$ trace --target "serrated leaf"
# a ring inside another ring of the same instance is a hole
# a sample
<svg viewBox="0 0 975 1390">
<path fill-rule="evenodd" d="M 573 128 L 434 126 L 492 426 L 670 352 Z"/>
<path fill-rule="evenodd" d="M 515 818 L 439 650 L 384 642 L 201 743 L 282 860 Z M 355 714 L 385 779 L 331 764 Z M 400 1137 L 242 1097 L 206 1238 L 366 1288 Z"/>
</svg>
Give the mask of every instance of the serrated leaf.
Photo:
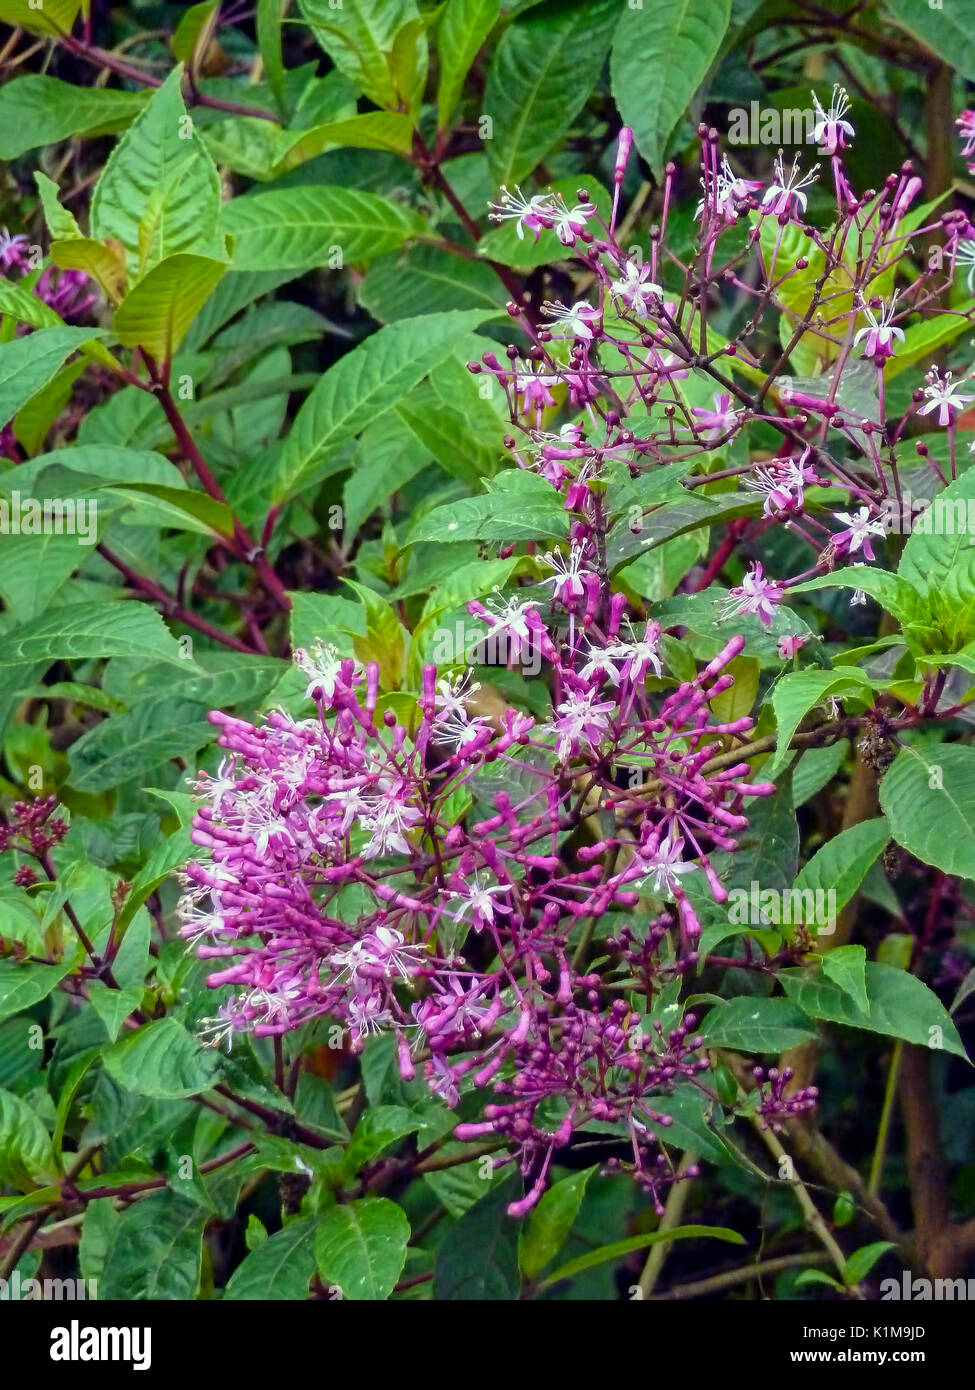
<svg viewBox="0 0 975 1390">
<path fill-rule="evenodd" d="M 668 141 L 705 77 L 720 48 L 731 17 L 731 0 L 644 0 L 640 8 L 623 8 L 614 37 L 610 64 L 612 89 L 624 123 L 633 129 L 637 147 L 660 180 Z"/>
<path fill-rule="evenodd" d="M 961 744 L 943 744 L 929 748 L 903 747 L 880 782 L 880 805 L 889 823 L 893 838 L 916 857 L 949 873 L 975 879 L 975 749 Z"/>
<path fill-rule="evenodd" d="M 178 66 L 154 93 L 148 105 L 113 150 L 91 199 L 91 233 L 99 242 L 114 239 L 123 246 L 131 284 L 168 257 L 184 252 L 219 258 L 224 250 L 218 234 L 220 187 L 216 166 L 198 137 L 181 95 L 182 66 Z"/>
<path fill-rule="evenodd" d="M 316 1223 L 312 1219 L 290 1223 L 263 1241 L 245 1257 L 228 1282 L 224 1295 L 226 1301 L 298 1301 L 308 1297 L 309 1285 L 316 1268 L 314 1250 Z"/>
<path fill-rule="evenodd" d="M 486 153 L 497 184 L 511 185 L 522 181 L 568 131 L 596 83 L 621 9 L 617 0 L 593 0 L 582 6 L 561 0 L 550 0 L 516 19 L 503 34 L 492 57 L 483 102 L 494 123 Z"/>
<path fill-rule="evenodd" d="M 8 1091 L 0 1090 L 0 1185 L 9 1185 L 23 1192 L 51 1181 L 58 1173 L 58 1167 L 47 1131 L 40 1119 L 25 1101 Z"/>
<path fill-rule="evenodd" d="M 507 470 L 489 482 L 487 495 L 463 499 L 435 508 L 419 520 L 407 538 L 411 545 L 430 541 L 566 539 L 569 519 L 560 496 L 545 480 L 534 474 L 519 470 Z"/>
<path fill-rule="evenodd" d="M 203 1229 L 209 1214 L 199 1204 L 168 1191 L 150 1194 L 121 1211 L 107 1231 L 98 1291 L 100 1300 L 191 1300 L 196 1298 L 200 1283 Z"/>
<path fill-rule="evenodd" d="M 455 345 L 490 315 L 482 311 L 467 311 L 424 316 L 387 325 L 340 359 L 324 375 L 299 410 L 271 480 L 273 499 L 282 502 L 324 477 L 329 463 L 337 449 L 357 435 L 364 426 L 392 407 L 436 365 L 450 355 Z"/>
<path fill-rule="evenodd" d="M 157 1099 L 172 1100 L 197 1095 L 215 1084 L 220 1062 L 214 1052 L 205 1050 L 173 1017 L 148 1023 L 103 1053 L 105 1069 L 118 1084 L 135 1093 Z"/>
<path fill-rule="evenodd" d="M 311 186 L 271 191 L 234 199 L 224 206 L 221 223 L 223 232 L 233 237 L 233 263 L 235 271 L 262 271 L 270 268 L 300 270 L 327 265 L 340 252 L 342 264 L 347 265 L 384 255 L 423 231 L 426 224 L 417 213 L 370 192 L 339 187 Z"/>
</svg>

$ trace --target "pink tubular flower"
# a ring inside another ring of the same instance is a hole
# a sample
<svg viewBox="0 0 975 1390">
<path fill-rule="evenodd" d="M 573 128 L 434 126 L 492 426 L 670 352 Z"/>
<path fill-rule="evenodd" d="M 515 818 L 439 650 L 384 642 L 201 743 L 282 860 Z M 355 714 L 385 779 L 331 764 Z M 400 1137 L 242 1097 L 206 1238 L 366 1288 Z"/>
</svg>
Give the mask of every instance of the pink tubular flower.
<svg viewBox="0 0 975 1390">
<path fill-rule="evenodd" d="M 692 407 L 691 413 L 699 418 L 705 430 L 704 439 L 711 442 L 719 439 L 735 427 L 739 411 L 731 408 L 731 397 L 727 394 L 713 393 L 714 410 L 701 407 Z"/>
<path fill-rule="evenodd" d="M 875 558 L 870 537 L 874 535 L 881 536 L 887 534 L 883 520 L 871 520 L 869 508 L 862 505 L 855 514 L 840 512 L 835 514 L 837 519 L 846 523 L 846 528 L 834 537 L 834 543 L 839 554 L 853 554 L 862 549 L 863 553 L 869 561 L 874 562 Z"/>
<path fill-rule="evenodd" d="M 805 190 L 818 176 L 818 170 L 812 170 L 801 177 L 799 171 L 799 155 L 794 157 L 790 171 L 786 173 L 784 166 L 784 157 L 780 150 L 775 162 L 775 180 L 766 192 L 762 200 L 762 211 L 766 214 L 794 218 L 796 207 L 801 215 L 805 214 L 807 199 Z"/>
<path fill-rule="evenodd" d="M 816 117 L 813 133 L 813 139 L 826 155 L 833 156 L 840 150 L 846 147 L 847 137 L 852 139 L 855 133 L 852 125 L 843 118 L 851 105 L 845 89 L 838 85 L 834 85 L 829 109 L 825 111 L 814 92 L 812 96 Z"/>
<path fill-rule="evenodd" d="M 867 304 L 861 305 L 861 311 L 868 320 L 867 326 L 859 330 L 854 337 L 854 346 L 865 338 L 864 356 L 874 360 L 879 367 L 887 359 L 894 355 L 893 338 L 903 342 L 905 337 L 903 330 L 891 324 L 896 311 L 896 294 L 889 304 L 879 306 L 879 318 L 875 316 L 874 310 Z"/>
<path fill-rule="evenodd" d="M 627 308 L 640 317 L 646 318 L 650 315 L 655 300 L 663 301 L 663 291 L 660 286 L 649 279 L 651 269 L 648 262 L 640 266 L 628 259 L 620 268 L 620 277 L 610 283 L 610 290 Z"/>
<path fill-rule="evenodd" d="M 796 634 L 782 637 L 777 644 L 778 655 L 784 659 L 792 659 L 809 640 L 806 635 Z"/>
<path fill-rule="evenodd" d="M 763 565 L 756 561 L 745 575 L 741 585 L 731 589 L 721 605 L 721 621 L 736 616 L 755 614 L 763 625 L 768 627 L 783 596 L 782 588 L 775 582 L 764 578 Z"/>
</svg>

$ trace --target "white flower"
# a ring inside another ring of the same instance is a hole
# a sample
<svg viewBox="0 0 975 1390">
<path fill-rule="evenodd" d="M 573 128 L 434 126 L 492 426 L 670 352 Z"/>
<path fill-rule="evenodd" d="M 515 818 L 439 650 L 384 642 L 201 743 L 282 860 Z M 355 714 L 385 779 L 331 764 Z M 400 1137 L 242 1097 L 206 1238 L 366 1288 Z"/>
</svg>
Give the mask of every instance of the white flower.
<svg viewBox="0 0 975 1390">
<path fill-rule="evenodd" d="M 495 896 L 507 894 L 510 886 L 503 884 L 488 885 L 482 882 L 476 870 L 470 879 L 465 884 L 467 895 L 461 897 L 459 907 L 453 912 L 448 914 L 456 924 L 464 920 L 469 909 L 473 914 L 473 925 L 477 931 L 486 923 L 494 925 L 496 912 L 507 915 L 511 912 L 510 908 L 493 900 Z"/>
<path fill-rule="evenodd" d="M 585 301 L 578 301 L 571 306 L 567 306 L 560 301 L 552 301 L 544 303 L 541 311 L 554 320 L 553 332 L 557 331 L 560 337 L 574 337 L 589 341 L 593 335 L 593 326 L 599 322 L 600 311 Z"/>
<path fill-rule="evenodd" d="M 639 868 L 644 871 L 640 886 L 644 884 L 648 878 L 652 877 L 652 885 L 654 893 L 659 896 L 666 892 L 672 892 L 680 886 L 680 875 L 692 872 L 696 869 L 696 865 L 682 861 L 681 857 L 684 845 L 683 837 L 673 838 L 671 831 L 667 836 L 662 840 L 656 850 L 649 854 L 638 852 L 637 859 Z"/>
<path fill-rule="evenodd" d="M 805 213 L 807 198 L 802 190 L 809 186 L 818 176 L 818 170 L 813 170 L 800 178 L 799 171 L 799 155 L 794 157 L 791 169 L 787 175 L 784 167 L 783 154 L 780 150 L 775 162 L 775 181 L 766 192 L 762 200 L 762 205 L 767 213 L 779 215 L 792 213 L 793 199 L 798 206 L 801 213 Z"/>
<path fill-rule="evenodd" d="M 635 313 L 642 317 L 647 317 L 652 309 L 651 299 L 655 297 L 662 302 L 664 292 L 659 285 L 649 280 L 650 269 L 649 262 L 639 266 L 632 261 L 627 260 L 621 268 L 622 276 L 611 283 L 610 288 L 613 294 Z"/>
<path fill-rule="evenodd" d="M 314 698 L 313 693 L 316 689 L 322 690 L 322 700 L 325 705 L 330 704 L 333 699 L 342 661 L 334 647 L 317 640 L 313 644 L 310 652 L 303 648 L 296 648 L 292 657 L 296 665 L 308 679 L 306 690 L 306 698 Z M 361 679 L 360 674 L 357 667 L 352 679 Z"/>
<path fill-rule="evenodd" d="M 948 371 L 941 377 L 935 371 L 928 374 L 929 385 L 924 388 L 924 394 L 929 400 L 917 411 L 921 415 L 925 415 L 938 408 L 938 425 L 946 426 L 953 422 L 953 412 L 975 398 L 975 396 L 960 393 L 962 383 L 952 381 L 952 372 Z"/>
</svg>

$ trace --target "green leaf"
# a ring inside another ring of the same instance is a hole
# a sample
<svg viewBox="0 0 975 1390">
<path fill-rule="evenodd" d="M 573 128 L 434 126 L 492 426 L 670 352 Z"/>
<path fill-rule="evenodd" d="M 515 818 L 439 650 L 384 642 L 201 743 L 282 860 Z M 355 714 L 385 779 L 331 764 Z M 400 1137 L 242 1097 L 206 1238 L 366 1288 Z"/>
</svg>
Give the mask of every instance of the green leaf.
<svg viewBox="0 0 975 1390">
<path fill-rule="evenodd" d="M 280 115 L 286 115 L 286 99 L 285 70 L 282 48 L 282 22 L 286 0 L 258 0 L 256 14 L 256 28 L 258 43 L 263 61 L 265 73 Z"/>
<path fill-rule="evenodd" d="M 48 996 L 72 968 L 70 960 L 55 966 L 48 966 L 31 963 L 16 963 L 10 960 L 0 960 L 0 1021 L 30 1008 Z"/>
<path fill-rule="evenodd" d="M 887 818 L 893 838 L 917 858 L 948 873 L 975 879 L 975 748 L 951 743 L 927 748 L 903 747 L 880 783 L 880 806 Z"/>
<path fill-rule="evenodd" d="M 288 171 L 329 150 L 343 147 L 386 150 L 406 156 L 412 150 L 413 124 L 409 117 L 399 112 L 369 112 L 346 119 L 327 123 L 284 138 L 273 170 L 275 177 Z"/>
<path fill-rule="evenodd" d="M 358 300 L 371 316 L 383 323 L 456 309 L 485 308 L 503 316 L 507 294 L 496 275 L 488 266 L 460 258 L 437 247 L 420 244 L 411 248 L 405 254 L 396 253 L 374 260 L 358 289 Z"/>
<path fill-rule="evenodd" d="M 344 356 L 326 372 L 299 410 L 271 480 L 273 500 L 281 503 L 322 479 L 335 452 L 381 414 L 391 408 L 437 364 L 451 354 L 456 344 L 490 315 L 480 310 L 429 315 L 387 325 Z"/>
<path fill-rule="evenodd" d="M 886 0 L 884 8 L 888 16 L 903 27 L 959 74 L 970 81 L 975 81 L 975 39 L 965 9 L 949 5 L 945 8 L 932 8 L 928 0 Z"/>
<path fill-rule="evenodd" d="M 23 286 L 0 278 L 0 314 L 10 314 L 19 322 L 37 328 L 45 328 L 63 326 L 63 321 L 57 313 L 35 294 Z"/>
<path fill-rule="evenodd" d="M 122 130 L 143 110 L 149 98 L 149 93 L 114 90 L 95 87 L 80 87 L 50 76 L 26 75 L 6 83 L 0 91 L 0 160 L 17 159 L 30 150 L 56 144 L 72 136 L 90 136 L 107 134 Z"/>
<path fill-rule="evenodd" d="M 440 71 L 437 99 L 439 129 L 449 128 L 455 110 L 462 96 L 468 73 L 482 45 L 499 18 L 499 0 L 448 0 L 440 16 L 437 36 Z"/>
<path fill-rule="evenodd" d="M 796 879 L 795 889 L 835 893 L 834 910 L 838 913 L 856 894 L 868 870 L 883 850 L 890 838 L 890 830 L 885 819 L 882 817 L 848 827 L 823 845 L 806 864 Z"/>
<path fill-rule="evenodd" d="M 847 1288 L 854 1288 L 865 1278 L 876 1263 L 887 1251 L 896 1248 L 895 1243 L 890 1241 L 881 1241 L 864 1246 L 851 1253 L 845 1262 L 842 1273 L 844 1283 Z"/>
<path fill-rule="evenodd" d="M 43 34 L 48 36 L 69 34 L 82 7 L 83 0 L 44 0 L 40 3 L 33 3 L 29 0 L 0 0 L 0 20 L 9 25 L 22 27 L 30 32 Z"/>
<path fill-rule="evenodd" d="M 223 1299 L 233 1301 L 299 1301 L 308 1297 L 309 1285 L 316 1268 L 314 1251 L 316 1224 L 312 1219 L 290 1223 L 264 1241 L 249 1253 L 234 1272 L 226 1287 Z"/>
<path fill-rule="evenodd" d="M 777 681 L 770 697 L 776 722 L 777 746 L 765 770 L 771 778 L 795 756 L 789 745 L 803 718 L 816 705 L 828 698 L 840 698 L 858 695 L 869 700 L 872 694 L 869 677 L 855 666 L 838 670 L 808 669 L 788 672 Z"/>
<path fill-rule="evenodd" d="M 507 1215 L 507 1206 L 522 1196 L 522 1183 L 516 1173 L 494 1186 L 449 1228 L 438 1250 L 434 1270 L 434 1301 L 513 1301 L 518 1298 L 521 1284 L 518 1263 L 518 1241 L 519 1223 Z"/>
<path fill-rule="evenodd" d="M 778 1054 L 803 1042 L 811 1040 L 816 1036 L 799 1009 L 786 1000 L 742 996 L 714 1006 L 705 1019 L 700 1031 L 708 1046 L 725 1047 L 744 1052 Z"/>
<path fill-rule="evenodd" d="M 646 1233 L 608 1244 L 566 1263 L 542 1281 L 541 1288 L 547 1288 L 558 1282 L 575 1276 L 606 1262 L 618 1260 L 635 1251 L 675 1240 L 710 1238 L 744 1246 L 745 1240 L 741 1235 L 728 1228 L 691 1224 Z"/>
<path fill-rule="evenodd" d="M 838 587 L 859 590 L 873 598 L 900 623 L 909 623 L 917 607 L 919 593 L 903 578 L 873 566 L 863 565 L 819 576 L 795 586 L 788 591 L 789 597 L 826 588 Z"/>
<path fill-rule="evenodd" d="M 191 1300 L 196 1298 L 200 1282 L 203 1229 L 209 1213 L 196 1202 L 167 1191 L 141 1198 L 120 1212 L 108 1232 L 98 1290 L 99 1300 Z"/>
<path fill-rule="evenodd" d="M 426 224 L 416 212 L 376 195 L 362 190 L 325 186 L 311 186 L 276 190 L 234 199 L 223 207 L 222 230 L 234 238 L 233 261 L 235 271 L 258 271 L 272 268 L 300 270 L 332 264 L 346 265 L 372 259 L 394 250 L 424 230 Z"/>
<path fill-rule="evenodd" d="M 549 0 L 515 21 L 501 36 L 489 69 L 482 107 L 495 123 L 486 153 L 497 184 L 513 185 L 525 178 L 567 132 L 595 86 L 620 12 L 619 0 L 591 0 L 585 5 Z"/>
<path fill-rule="evenodd" d="M 225 262 L 193 254 L 182 253 L 168 256 L 157 264 L 128 292 L 115 312 L 114 327 L 122 343 L 129 347 L 141 347 L 162 364 L 169 363 L 203 305 L 228 268 Z"/>
<path fill-rule="evenodd" d="M 214 1085 L 219 1065 L 217 1055 L 206 1050 L 174 1018 L 165 1018 L 146 1025 L 104 1052 L 104 1066 L 109 1075 L 122 1086 L 136 1094 L 159 1099 L 172 1100 L 199 1094 Z"/>
<path fill-rule="evenodd" d="M 660 180 L 669 138 L 685 113 L 719 51 L 731 17 L 731 0 L 644 0 L 640 9 L 623 8 L 614 38 L 610 64 L 612 90 L 624 123 L 633 129 L 637 147 Z"/>
<path fill-rule="evenodd" d="M 854 944 L 840 947 L 825 952 L 822 958 L 824 975 L 848 995 L 860 1010 L 867 1011 L 869 1007 L 866 984 L 866 952 L 863 946 Z"/>
<path fill-rule="evenodd" d="M 389 109 L 398 108 L 401 96 L 391 62 L 396 34 L 420 15 L 413 0 L 357 0 L 356 4 L 335 8 L 326 0 L 301 0 L 300 8 L 318 42 L 339 70 L 354 82 L 376 105 Z"/>
<path fill-rule="evenodd" d="M 9 1185 L 24 1193 L 35 1186 L 47 1184 L 58 1174 L 58 1167 L 47 1130 L 31 1106 L 17 1096 L 5 1090 L 0 1090 L 0 1185 Z"/>
<path fill-rule="evenodd" d="M 964 645 L 975 636 L 975 617 L 971 614 L 975 590 L 975 549 L 971 544 L 972 536 L 967 533 L 967 518 L 975 506 L 975 475 L 969 470 L 935 497 L 931 508 L 916 519 L 901 556 L 898 571 L 900 581 L 909 585 L 927 601 L 924 608 L 913 616 L 938 627 L 945 639 L 940 648 L 947 650 Z M 925 525 L 930 525 L 935 534 L 928 534 Z"/>
<path fill-rule="evenodd" d="M 210 742 L 213 732 L 203 705 L 173 698 L 166 694 L 145 698 L 125 712 L 103 720 L 77 739 L 69 751 L 70 775 L 67 782 L 77 791 L 91 793 L 99 792 L 143 776 L 169 759 L 192 754 Z"/>
<path fill-rule="evenodd" d="M 565 539 L 568 531 L 568 517 L 561 497 L 544 478 L 520 469 L 509 469 L 484 484 L 489 490 L 486 495 L 462 499 L 436 508 L 420 519 L 408 537 L 410 545 L 431 541 Z"/>
<path fill-rule="evenodd" d="M 141 985 L 135 985 L 120 989 L 113 989 L 96 979 L 89 984 L 88 994 L 89 1000 L 95 1012 L 103 1023 L 111 1041 L 116 1042 L 125 1021 L 139 1006 L 143 996 L 143 989 Z"/>
<path fill-rule="evenodd" d="M 353 1300 L 384 1301 L 388 1299 L 403 1270 L 411 1226 L 400 1207 L 386 1198 L 367 1197 L 347 1204 L 330 1208 L 320 1220 L 314 1236 L 314 1251 L 320 1277 L 325 1285 L 340 1288 L 343 1298 Z"/>
<path fill-rule="evenodd" d="M 198 45 L 207 28 L 212 36 L 212 20 L 218 8 L 217 0 L 201 0 L 201 2 L 190 6 L 182 15 L 172 37 L 172 52 L 177 61 L 188 65 L 192 62 Z"/>
<path fill-rule="evenodd" d="M 406 655 L 409 637 L 390 604 L 373 590 L 349 580 L 348 584 L 356 593 L 366 609 L 366 635 L 355 639 L 354 646 L 356 655 L 364 665 L 376 661 L 380 669 L 380 685 L 383 690 L 393 690 L 399 688 L 406 666 Z"/>
<path fill-rule="evenodd" d="M 104 336 L 101 330 L 63 326 L 53 326 L 40 329 L 34 333 L 0 344 L 0 424 L 7 424 L 27 402 L 45 388 L 55 376 L 69 355 L 93 339 Z"/>
<path fill-rule="evenodd" d="M 131 283 L 171 255 L 190 252 L 220 259 L 224 249 L 218 234 L 220 187 L 216 166 L 197 136 L 180 91 L 182 66 L 176 68 L 154 93 L 148 105 L 114 149 L 92 196 L 91 231 L 96 240 L 116 239 L 123 246 Z"/>
<path fill-rule="evenodd" d="M 568 1237 L 581 1206 L 589 1180 L 598 1168 L 598 1164 L 571 1175 L 553 1184 L 544 1194 L 532 1211 L 527 1225 L 521 1232 L 519 1239 L 519 1265 L 526 1278 L 534 1279 L 549 1262 L 556 1256 Z"/>
<path fill-rule="evenodd" d="M 811 978 L 803 968 L 781 970 L 778 976 L 789 999 L 810 1018 L 843 1024 L 907 1041 L 917 1045 L 945 1051 L 967 1059 L 967 1054 L 952 1020 L 934 993 L 916 977 L 894 966 L 868 961 L 865 967 L 865 981 L 869 1005 L 867 1009 L 860 1008 L 847 991 L 819 974 Z"/>
<path fill-rule="evenodd" d="M 59 191 L 57 185 L 41 171 L 35 171 L 34 178 L 40 198 L 49 235 L 52 241 L 62 238 L 82 237 L 82 231 L 72 213 L 61 206 L 59 199 Z"/>
<path fill-rule="evenodd" d="M 380 1105 L 367 1108 L 360 1118 L 345 1155 L 346 1167 L 350 1174 L 357 1174 L 362 1167 L 401 1139 L 415 1132 L 422 1125 L 422 1117 L 405 1107 Z"/>
</svg>

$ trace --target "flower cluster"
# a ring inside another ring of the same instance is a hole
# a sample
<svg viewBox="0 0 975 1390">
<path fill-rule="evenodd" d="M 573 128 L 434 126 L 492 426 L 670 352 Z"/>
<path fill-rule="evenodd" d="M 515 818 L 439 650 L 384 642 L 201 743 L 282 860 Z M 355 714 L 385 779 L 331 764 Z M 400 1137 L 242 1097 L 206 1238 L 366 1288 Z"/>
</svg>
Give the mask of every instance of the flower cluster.
<svg viewBox="0 0 975 1390">
<path fill-rule="evenodd" d="M 207 983 L 234 988 L 210 1028 L 215 1038 L 279 1034 L 321 1017 L 345 1024 L 355 1050 L 373 1031 L 395 1032 L 402 1075 L 412 1077 L 420 1054 L 432 1090 L 453 1106 L 467 1086 L 513 1099 L 487 1105 L 482 1128 L 514 1144 L 536 1200 L 553 1152 L 589 1123 L 617 1124 L 633 1148 L 636 1176 L 655 1194 L 663 1178 L 648 1153 L 659 1118 L 650 1098 L 707 1067 L 688 1020 L 665 1036 L 618 998 L 607 1005 L 608 976 L 585 971 L 575 959 L 589 922 L 638 909 L 642 894 L 672 902 L 655 930 L 656 951 L 643 962 L 648 996 L 696 964 L 700 924 L 685 885 L 688 874 L 703 879 L 718 902 L 726 898 L 708 854 L 736 849 L 745 799 L 774 789 L 747 781 L 749 766 L 719 757 L 727 739 L 750 729 L 749 718 L 720 721 L 710 703 L 734 683 L 726 668 L 744 646 L 737 636 L 692 679 L 657 692 L 659 628 L 622 632 L 623 595 L 592 611 L 586 581 L 556 583 L 557 606 L 591 610 L 570 636 L 532 603 L 509 603 L 497 614 L 472 601 L 469 607 L 521 652 L 537 643 L 553 690 L 551 718 L 543 722 L 510 708 L 491 720 L 469 711 L 473 687 L 428 665 L 414 716 L 401 723 L 390 709 L 379 719 L 379 671 L 323 646 L 295 654 L 317 713 L 302 719 L 276 711 L 260 726 L 214 712 L 226 758 L 215 776 L 201 778 L 193 839 L 211 858 L 187 865 L 180 928 L 202 958 L 219 963 Z M 581 543 L 568 563 L 585 575 L 597 562 L 591 543 Z M 474 804 L 462 821 L 454 810 L 462 797 Z"/>
<path fill-rule="evenodd" d="M 52 815 L 58 804 L 55 795 L 43 798 L 35 798 L 30 802 L 16 801 L 11 808 L 9 821 L 0 820 L 0 853 L 10 849 L 17 850 L 35 860 L 42 861 L 51 849 L 63 840 L 69 828 L 65 819 Z M 13 881 L 20 886 L 31 887 L 36 881 L 36 873 L 30 864 L 21 864 L 16 870 Z"/>
</svg>

